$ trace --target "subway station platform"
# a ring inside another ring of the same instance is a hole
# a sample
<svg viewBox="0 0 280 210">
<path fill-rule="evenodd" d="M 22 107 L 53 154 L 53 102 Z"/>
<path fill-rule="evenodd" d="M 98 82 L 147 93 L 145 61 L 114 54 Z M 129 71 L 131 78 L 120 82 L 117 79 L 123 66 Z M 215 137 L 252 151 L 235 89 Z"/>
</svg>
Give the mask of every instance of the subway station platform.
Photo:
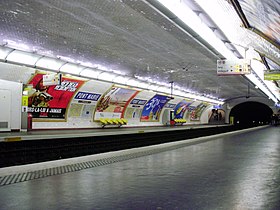
<svg viewBox="0 0 280 210">
<path fill-rule="evenodd" d="M 68 129 L 52 130 L 48 129 L 44 130 L 36 130 L 17 132 L 0 132 L 0 141 L 27 140 L 55 139 L 59 138 L 82 137 L 96 136 L 113 135 L 129 134 L 142 133 L 171 131 L 191 129 L 210 128 L 229 126 L 228 124 L 223 124 L 211 125 L 207 124 L 203 125 L 199 125 L 191 124 L 193 125 L 171 126 L 158 126 L 136 127 L 120 127 L 106 128 L 84 129 L 72 129 L 66 130 Z"/>
<path fill-rule="evenodd" d="M 265 209 L 272 210 L 280 209 L 280 127 L 265 126 L 248 129 L 209 136 L 150 146 L 62 160 L 10 167 L 0 169 L 0 199 L 1 209 L 107 209 L 137 210 L 142 209 L 221 209 L 230 210 Z"/>
</svg>

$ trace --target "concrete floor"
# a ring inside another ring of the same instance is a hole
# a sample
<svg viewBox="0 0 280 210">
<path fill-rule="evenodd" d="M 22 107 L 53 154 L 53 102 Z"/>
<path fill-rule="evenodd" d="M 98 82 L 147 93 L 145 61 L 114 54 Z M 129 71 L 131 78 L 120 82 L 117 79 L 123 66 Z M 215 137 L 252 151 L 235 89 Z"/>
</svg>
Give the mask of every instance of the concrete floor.
<svg viewBox="0 0 280 210">
<path fill-rule="evenodd" d="M 0 209 L 40 210 L 63 209 L 101 209 L 107 210 L 114 209 L 127 210 L 161 209 L 214 210 L 256 210 L 275 210 L 280 209 L 280 127 L 269 127 L 243 133 L 220 136 L 210 141 L 177 149 L 115 163 L 96 167 L 75 172 L 38 179 L 4 186 L 0 187 Z"/>
</svg>

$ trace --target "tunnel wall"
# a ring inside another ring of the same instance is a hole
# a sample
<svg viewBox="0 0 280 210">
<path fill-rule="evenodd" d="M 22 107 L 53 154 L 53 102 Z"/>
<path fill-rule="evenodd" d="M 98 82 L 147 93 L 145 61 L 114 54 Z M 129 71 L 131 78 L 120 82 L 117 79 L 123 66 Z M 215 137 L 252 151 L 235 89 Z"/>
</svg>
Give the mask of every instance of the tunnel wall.
<svg viewBox="0 0 280 210">
<path fill-rule="evenodd" d="M 242 103 L 240 103 L 232 108 L 229 114 L 230 117 L 231 115 L 234 119 L 234 124 L 241 124 L 247 126 L 260 125 L 265 124 L 269 124 L 271 120 L 271 116 L 273 115 L 273 110 L 268 106 L 266 104 L 250 100 Z"/>
<path fill-rule="evenodd" d="M 254 102 L 263 104 L 270 108 L 273 112 L 274 114 L 278 113 L 279 109 L 279 107 L 275 106 L 275 104 L 272 100 L 269 102 L 266 97 L 253 97 L 253 96 L 249 98 L 244 98 L 233 100 L 229 102 L 224 103 L 223 108 L 223 109 L 225 112 L 225 121 L 226 123 L 230 123 L 230 114 L 232 110 L 232 109 L 241 104 L 247 102 Z"/>
</svg>

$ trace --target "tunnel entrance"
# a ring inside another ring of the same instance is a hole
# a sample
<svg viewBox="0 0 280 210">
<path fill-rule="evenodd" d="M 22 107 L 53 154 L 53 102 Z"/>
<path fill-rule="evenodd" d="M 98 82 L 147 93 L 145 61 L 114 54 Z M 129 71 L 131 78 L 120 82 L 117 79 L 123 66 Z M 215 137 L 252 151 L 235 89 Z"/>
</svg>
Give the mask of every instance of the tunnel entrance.
<svg viewBox="0 0 280 210">
<path fill-rule="evenodd" d="M 264 124 L 268 124 L 270 123 L 273 112 L 267 105 L 257 102 L 245 102 L 237 105 L 231 110 L 230 115 L 234 117 L 234 125 L 239 125 L 248 127 L 260 125 Z"/>
</svg>

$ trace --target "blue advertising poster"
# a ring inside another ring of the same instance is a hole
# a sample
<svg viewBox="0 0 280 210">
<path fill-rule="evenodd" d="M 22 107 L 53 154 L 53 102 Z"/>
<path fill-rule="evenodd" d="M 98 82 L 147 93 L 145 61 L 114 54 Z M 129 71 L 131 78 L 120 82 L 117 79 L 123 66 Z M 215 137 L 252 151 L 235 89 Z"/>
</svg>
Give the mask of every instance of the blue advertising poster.
<svg viewBox="0 0 280 210">
<path fill-rule="evenodd" d="M 189 107 L 192 102 L 193 101 L 189 101 L 183 100 L 181 102 L 177 104 L 174 110 L 174 115 L 175 119 L 182 119 L 186 110 L 188 110 Z"/>
<path fill-rule="evenodd" d="M 141 121 L 152 122 L 159 121 L 159 117 L 163 107 L 170 99 L 170 97 L 161 95 L 156 95 L 148 101 L 145 105 L 143 109 L 141 117 Z"/>
</svg>

